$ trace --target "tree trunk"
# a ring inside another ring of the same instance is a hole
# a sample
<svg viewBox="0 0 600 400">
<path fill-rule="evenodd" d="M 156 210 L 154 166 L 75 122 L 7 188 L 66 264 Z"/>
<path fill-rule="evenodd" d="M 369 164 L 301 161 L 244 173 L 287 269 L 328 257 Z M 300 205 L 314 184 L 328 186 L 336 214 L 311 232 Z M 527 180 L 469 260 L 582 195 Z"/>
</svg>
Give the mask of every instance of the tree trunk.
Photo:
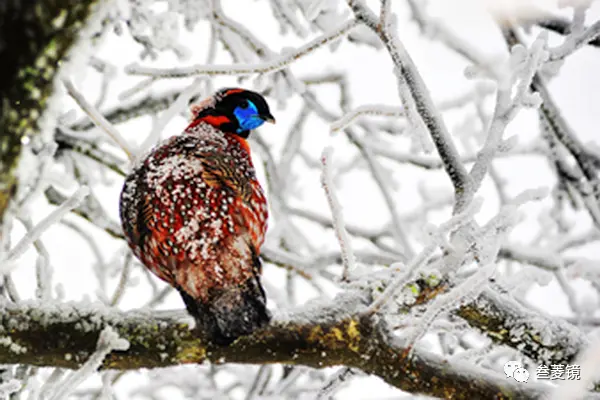
<svg viewBox="0 0 600 400">
<path fill-rule="evenodd" d="M 53 92 L 53 84 L 60 62 L 71 48 L 97 0 L 2 0 L 0 4 L 0 88 L 0 225 L 10 200 L 16 191 L 17 179 L 15 172 L 24 138 L 36 135 L 40 130 L 40 118 L 45 111 L 49 98 Z"/>
</svg>

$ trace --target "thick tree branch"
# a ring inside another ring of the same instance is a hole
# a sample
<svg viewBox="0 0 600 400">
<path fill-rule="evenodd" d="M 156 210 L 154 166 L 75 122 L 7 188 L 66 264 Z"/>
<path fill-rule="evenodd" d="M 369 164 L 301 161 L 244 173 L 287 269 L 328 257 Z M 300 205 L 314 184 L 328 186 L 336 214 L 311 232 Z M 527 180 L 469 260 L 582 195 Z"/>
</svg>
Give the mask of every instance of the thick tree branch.
<svg viewBox="0 0 600 400">
<path fill-rule="evenodd" d="M 572 325 L 564 321 L 527 310 L 516 302 L 510 295 L 503 295 L 487 288 L 474 302 L 463 305 L 453 313 L 466 320 L 470 326 L 475 328 L 498 344 L 514 348 L 537 363 L 546 365 L 559 364 L 565 365 L 571 363 L 579 351 L 588 344 L 581 332 Z"/>
<path fill-rule="evenodd" d="M 119 313 L 69 305 L 47 308 L 40 305 L 5 305 L 1 315 L 0 324 L 5 345 L 0 347 L 0 363 L 7 364 L 16 363 L 40 366 L 57 366 L 65 368 L 77 368 L 94 352 L 99 334 L 108 324 L 116 329 L 120 336 L 130 341 L 129 350 L 112 352 L 105 360 L 103 367 L 122 370 L 160 367 L 209 361 L 216 363 L 228 362 L 261 364 L 274 363 L 299 364 L 318 368 L 341 365 L 357 368 L 380 377 L 390 384 L 407 391 L 454 399 L 491 398 L 505 399 L 512 398 L 529 399 L 543 394 L 539 386 L 519 385 L 499 374 L 477 372 L 475 376 L 469 365 L 451 362 L 436 355 L 418 351 L 407 357 L 408 351 L 388 334 L 384 324 L 375 320 L 341 312 L 338 299 L 335 305 L 319 306 L 318 310 L 301 311 L 284 320 L 279 319 L 266 328 L 249 337 L 242 338 L 229 347 L 213 347 L 194 336 L 180 314 L 168 313 L 158 316 L 141 313 Z M 347 309 L 362 310 L 362 298 L 355 295 L 341 300 Z M 304 315 L 319 315 L 318 319 L 307 320 Z"/>
<path fill-rule="evenodd" d="M 14 173 L 19 157 L 23 138 L 37 133 L 39 129 L 39 121 L 46 108 L 48 100 L 53 91 L 53 82 L 59 63 L 75 41 L 96 0 L 46 0 L 42 1 L 26 0 L 7 0 L 0 3 L 0 69 L 2 77 L 0 81 L 0 222 L 17 185 L 17 179 Z"/>
</svg>

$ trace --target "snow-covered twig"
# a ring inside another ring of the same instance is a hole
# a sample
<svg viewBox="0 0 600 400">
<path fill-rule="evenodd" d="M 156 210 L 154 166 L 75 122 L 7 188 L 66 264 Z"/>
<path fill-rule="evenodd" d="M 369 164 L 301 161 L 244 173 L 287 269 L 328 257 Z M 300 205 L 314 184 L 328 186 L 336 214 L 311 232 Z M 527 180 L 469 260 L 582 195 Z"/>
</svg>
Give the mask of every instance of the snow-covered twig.
<svg viewBox="0 0 600 400">
<path fill-rule="evenodd" d="M 443 20 L 436 20 L 426 15 L 423 2 L 416 0 L 408 0 L 408 4 L 411 10 L 414 19 L 423 33 L 433 39 L 438 40 L 450 49 L 472 63 L 479 68 L 484 69 L 488 75 L 493 77 L 494 73 L 492 68 L 491 61 L 478 49 L 462 39 L 445 24 Z"/>
<path fill-rule="evenodd" d="M 18 380 L 14 379 L 11 379 L 6 382 L 0 382 L 0 398 L 8 398 L 12 397 L 11 394 L 13 394 L 21 389 L 22 385 Z"/>
<path fill-rule="evenodd" d="M 334 191 L 334 185 L 332 179 L 330 168 L 330 163 L 332 148 L 327 146 L 323 151 L 321 156 L 322 168 L 321 183 L 326 195 L 331 212 L 336 233 L 342 254 L 343 266 L 342 280 L 347 281 L 349 277 L 349 273 L 356 269 L 355 257 L 353 252 L 351 240 L 345 228 L 344 220 L 341 211 L 341 206 Z"/>
<path fill-rule="evenodd" d="M 293 62 L 301 58 L 310 54 L 315 50 L 345 35 L 358 25 L 357 21 L 353 19 L 346 22 L 340 26 L 309 42 L 295 51 L 285 54 L 264 62 L 256 64 L 212 65 L 198 65 L 190 67 L 165 69 L 147 67 L 143 67 L 136 65 L 130 65 L 127 69 L 128 73 L 134 75 L 141 75 L 166 78 L 180 78 L 192 76 L 237 75 L 249 75 L 259 73 L 266 73 L 279 71 L 287 67 Z"/>
<path fill-rule="evenodd" d="M 65 398 L 81 384 L 86 379 L 94 373 L 101 366 L 104 359 L 108 354 L 115 350 L 122 351 L 126 351 L 129 347 L 129 342 L 119 337 L 118 334 L 112 327 L 108 326 L 100 332 L 96 350 L 80 368 L 66 377 L 56 389 L 55 392 L 48 396 L 48 400 L 61 400 Z"/>
<path fill-rule="evenodd" d="M 245 398 L 245 400 L 250 400 L 254 399 L 256 395 L 262 391 L 267 384 L 270 377 L 270 374 L 266 372 L 270 369 L 270 366 L 262 365 L 258 370 L 255 377 L 251 387 L 249 389 Z"/>
<path fill-rule="evenodd" d="M 472 196 L 470 179 L 466 170 L 461 162 L 460 157 L 449 132 L 439 112 L 433 103 L 428 90 L 419 72 L 411 58 L 397 36 L 396 29 L 381 28 L 378 19 L 368 7 L 361 0 L 347 0 L 357 19 L 365 23 L 372 31 L 378 35 L 386 47 L 395 66 L 394 71 L 399 81 L 405 81 L 419 116 L 425 125 L 434 143 L 443 162 L 446 172 L 451 180 L 455 190 L 456 200 L 454 212 L 458 213 L 468 206 L 468 199 Z"/>
<path fill-rule="evenodd" d="M 200 78 L 196 78 L 193 82 L 178 95 L 173 103 L 157 118 L 151 131 L 147 138 L 142 143 L 139 147 L 138 151 L 141 155 L 144 153 L 155 145 L 160 141 L 163 130 L 173 117 L 187 106 L 192 97 L 197 94 L 200 85 L 204 80 Z"/>
<path fill-rule="evenodd" d="M 66 214 L 81 203 L 88 194 L 90 190 L 84 186 L 78 189 L 73 195 L 34 227 L 5 255 L 0 260 L 0 264 L 4 264 L 2 269 L 4 273 L 8 272 L 12 263 L 26 251 L 28 247 L 36 241 L 50 226 L 58 221 Z"/>
<path fill-rule="evenodd" d="M 77 103 L 81 108 L 99 128 L 110 136 L 115 142 L 126 154 L 130 160 L 133 160 L 136 153 L 121 135 L 94 106 L 89 103 L 85 98 L 75 87 L 71 81 L 67 79 L 63 79 L 63 83 L 69 94 Z"/>
<path fill-rule="evenodd" d="M 359 118 L 366 115 L 377 116 L 382 116 L 396 118 L 406 117 L 406 110 L 400 107 L 380 104 L 367 104 L 354 108 L 329 125 L 332 132 L 341 131 L 353 123 Z M 450 110 L 456 108 L 464 107 L 479 98 L 485 97 L 493 92 L 493 88 L 489 86 L 482 86 L 472 90 L 466 91 L 464 94 L 448 99 L 440 101 L 437 106 L 440 111 Z"/>
<path fill-rule="evenodd" d="M 120 278 L 116 288 L 111 299 L 110 304 L 113 307 L 117 305 L 123 296 L 129 279 L 131 268 L 132 261 L 132 257 L 131 253 L 127 253 L 122 269 Z"/>
<path fill-rule="evenodd" d="M 339 119 L 333 122 L 330 126 L 331 131 L 334 132 L 342 130 L 348 126 L 356 119 L 365 115 L 393 117 L 402 117 L 406 115 L 402 108 L 392 106 L 377 104 L 371 104 L 358 107 L 347 113 Z"/>
<path fill-rule="evenodd" d="M 369 315 L 377 312 L 388 302 L 392 299 L 398 289 L 404 286 L 415 274 L 431 257 L 439 245 L 439 240 L 434 240 L 424 248 L 419 254 L 415 256 L 399 275 L 391 282 L 387 286 L 384 292 L 374 300 L 367 311 Z M 461 213 L 455 215 L 449 220 L 440 226 L 435 233 L 438 236 L 454 231 L 463 225 L 470 223 L 474 214 L 477 213 L 481 205 L 481 201 L 472 201 L 466 209 L 462 210 Z"/>
<path fill-rule="evenodd" d="M 555 49 L 551 50 L 549 60 L 554 61 L 560 60 L 571 54 L 580 48 L 600 38 L 600 21 L 599 20 L 581 32 L 574 32 L 567 36 L 564 44 Z"/>
<path fill-rule="evenodd" d="M 594 159 L 586 150 L 586 146 L 582 143 L 561 112 L 542 77 L 536 76 L 533 81 L 533 88 L 540 94 L 542 101 L 541 110 L 545 117 L 550 120 L 552 131 L 557 138 L 569 151 L 574 157 L 582 171 L 588 179 L 593 180 L 597 179 L 596 172 L 594 165 Z"/>
<path fill-rule="evenodd" d="M 392 1 L 390 0 L 381 0 L 380 9 L 380 17 L 379 19 L 381 26 L 385 26 L 389 24 L 389 20 L 391 17 L 391 5 Z"/>
<path fill-rule="evenodd" d="M 141 81 L 137 83 L 133 86 L 123 91 L 119 95 L 119 99 L 123 101 L 148 88 L 155 82 L 159 79 L 152 76 L 147 78 L 146 78 Z"/>
<path fill-rule="evenodd" d="M 303 106 L 294 122 L 290 128 L 284 145 L 282 149 L 279 162 L 277 167 L 281 176 L 290 176 L 292 162 L 299 153 L 303 135 L 303 129 L 309 115 L 310 115 L 310 111 L 307 106 Z"/>
<path fill-rule="evenodd" d="M 457 286 L 447 293 L 442 294 L 436 297 L 432 303 L 428 305 L 426 312 L 419 318 L 419 322 L 417 326 L 410 328 L 414 330 L 407 339 L 407 347 L 412 350 L 417 341 L 424 335 L 431 324 L 440 314 L 447 312 L 453 308 L 457 308 L 461 301 L 474 299 L 484 290 L 489 279 L 494 275 L 497 267 L 493 264 L 489 264 L 479 268 L 476 272 Z"/>
<path fill-rule="evenodd" d="M 557 33 L 564 36 L 569 35 L 572 31 L 573 23 L 565 18 L 556 16 L 547 19 L 543 19 L 536 21 L 537 25 L 543 28 Z M 588 45 L 596 47 L 600 47 L 600 38 L 596 38 L 595 40 L 592 40 L 587 43 Z"/>
<path fill-rule="evenodd" d="M 49 300 L 51 295 L 52 279 L 52 268 L 50 265 L 50 255 L 48 250 L 39 238 L 33 244 L 38 254 L 38 258 L 36 261 L 36 277 L 37 283 L 36 296 L 43 300 Z M 34 228 L 33 224 L 30 218 L 26 217 L 20 217 L 19 219 L 29 234 Z"/>
<path fill-rule="evenodd" d="M 506 82 L 499 82 L 494 115 L 488 129 L 485 142 L 478 154 L 475 162 L 469 173 L 471 179 L 473 191 L 477 191 L 486 175 L 501 142 L 503 134 L 506 128 L 522 107 L 539 105 L 539 98 L 529 94 L 530 86 L 537 71 L 549 56 L 545 48 L 547 39 L 545 34 L 541 34 L 531 46 L 531 50 L 526 54 L 524 47 L 513 48 L 511 57 L 514 70 L 509 78 L 505 78 Z M 513 85 L 517 81 L 515 93 L 512 97 Z"/>
<path fill-rule="evenodd" d="M 350 368 L 342 368 L 331 376 L 327 382 L 323 386 L 317 395 L 316 400 L 330 399 L 333 393 L 340 388 L 341 385 L 350 377 L 356 373 Z"/>
</svg>

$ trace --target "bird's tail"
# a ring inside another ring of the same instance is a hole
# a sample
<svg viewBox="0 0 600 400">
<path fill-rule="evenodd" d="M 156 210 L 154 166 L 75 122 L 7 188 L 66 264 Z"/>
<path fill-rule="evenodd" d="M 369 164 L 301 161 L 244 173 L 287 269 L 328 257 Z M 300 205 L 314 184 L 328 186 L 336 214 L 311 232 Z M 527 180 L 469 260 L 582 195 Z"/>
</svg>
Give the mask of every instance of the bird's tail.
<svg viewBox="0 0 600 400">
<path fill-rule="evenodd" d="M 188 311 L 196 321 L 196 328 L 210 341 L 218 345 L 228 345 L 241 336 L 247 335 L 264 326 L 270 321 L 271 316 L 266 307 L 266 297 L 258 276 L 254 275 L 240 286 L 235 286 L 217 290 L 211 297 L 210 301 L 206 302 L 194 299 L 190 295 L 179 289 Z"/>
</svg>

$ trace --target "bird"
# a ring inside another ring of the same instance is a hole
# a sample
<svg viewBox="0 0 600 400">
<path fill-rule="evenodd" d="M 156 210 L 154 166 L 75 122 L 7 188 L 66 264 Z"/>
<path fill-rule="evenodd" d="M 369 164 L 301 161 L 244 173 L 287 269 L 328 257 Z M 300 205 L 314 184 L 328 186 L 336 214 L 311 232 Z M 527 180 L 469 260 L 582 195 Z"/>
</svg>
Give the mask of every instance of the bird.
<svg viewBox="0 0 600 400">
<path fill-rule="evenodd" d="M 219 345 L 228 345 L 241 336 L 248 335 L 269 323 L 271 315 L 266 306 L 266 295 L 260 280 L 262 270 L 260 252 L 267 230 L 268 206 L 265 194 L 256 176 L 247 139 L 252 131 L 266 122 L 276 122 L 265 99 L 259 93 L 239 88 L 224 88 L 198 104 L 191 106 L 192 119 L 184 131 L 161 142 L 134 162 L 131 172 L 126 176 L 120 196 L 119 213 L 126 240 L 133 253 L 145 267 L 179 292 L 189 314 L 195 319 L 197 332 L 210 342 Z"/>
</svg>

